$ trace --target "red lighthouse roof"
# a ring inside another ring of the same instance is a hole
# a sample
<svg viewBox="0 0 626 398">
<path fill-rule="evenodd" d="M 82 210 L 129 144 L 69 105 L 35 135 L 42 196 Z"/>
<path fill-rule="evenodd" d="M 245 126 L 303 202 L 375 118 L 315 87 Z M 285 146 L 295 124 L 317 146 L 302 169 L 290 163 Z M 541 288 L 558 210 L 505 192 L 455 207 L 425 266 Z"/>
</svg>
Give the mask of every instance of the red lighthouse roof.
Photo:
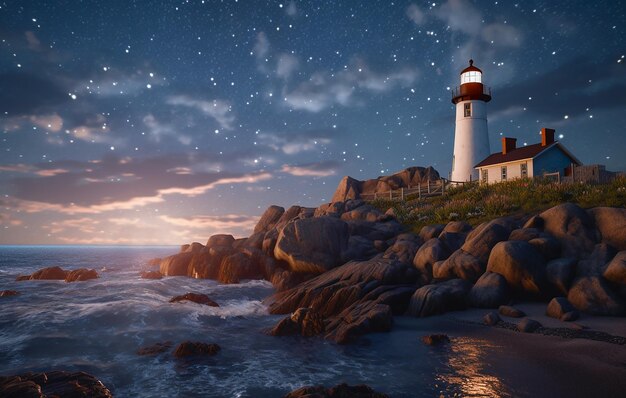
<svg viewBox="0 0 626 398">
<path fill-rule="evenodd" d="M 460 74 L 466 73 L 467 72 L 474 71 L 478 72 L 482 74 L 482 70 L 474 66 L 473 65 L 473 59 L 470 59 L 469 62 L 469 67 L 466 68 L 461 71 Z"/>
</svg>

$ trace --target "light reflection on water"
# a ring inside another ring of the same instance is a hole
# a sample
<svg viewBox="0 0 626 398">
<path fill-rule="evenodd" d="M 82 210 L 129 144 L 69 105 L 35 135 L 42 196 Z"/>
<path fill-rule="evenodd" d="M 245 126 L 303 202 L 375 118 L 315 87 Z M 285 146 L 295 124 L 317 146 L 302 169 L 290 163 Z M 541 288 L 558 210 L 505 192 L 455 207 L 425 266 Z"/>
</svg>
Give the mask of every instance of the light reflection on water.
<svg viewBox="0 0 626 398">
<path fill-rule="evenodd" d="M 447 367 L 436 375 L 437 384 L 442 387 L 441 396 L 486 397 L 513 397 L 499 378 L 489 373 L 488 351 L 495 351 L 503 348 L 486 340 L 467 337 L 451 338 L 451 342 L 441 355 L 447 356 Z"/>
</svg>

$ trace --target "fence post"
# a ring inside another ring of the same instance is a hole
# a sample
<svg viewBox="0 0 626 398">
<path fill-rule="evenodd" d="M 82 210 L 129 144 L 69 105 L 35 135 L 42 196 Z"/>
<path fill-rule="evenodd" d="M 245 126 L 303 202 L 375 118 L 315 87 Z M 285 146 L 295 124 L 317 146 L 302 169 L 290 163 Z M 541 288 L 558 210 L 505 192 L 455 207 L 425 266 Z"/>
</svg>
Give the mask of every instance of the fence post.
<svg viewBox="0 0 626 398">
<path fill-rule="evenodd" d="M 374 192 L 374 200 L 378 199 L 377 198 L 377 194 L 378 193 Z"/>
<path fill-rule="evenodd" d="M 427 193 L 429 194 L 431 193 L 430 180 L 428 180 L 427 183 Z"/>
<path fill-rule="evenodd" d="M 393 192 L 391 189 L 389 192 L 389 199 L 393 199 Z"/>
<path fill-rule="evenodd" d="M 421 199 L 421 181 L 420 184 L 418 186 L 418 199 Z"/>
<path fill-rule="evenodd" d="M 445 192 L 445 184 L 443 180 L 444 179 L 440 179 L 440 180 L 442 195 L 443 196 Z"/>
</svg>

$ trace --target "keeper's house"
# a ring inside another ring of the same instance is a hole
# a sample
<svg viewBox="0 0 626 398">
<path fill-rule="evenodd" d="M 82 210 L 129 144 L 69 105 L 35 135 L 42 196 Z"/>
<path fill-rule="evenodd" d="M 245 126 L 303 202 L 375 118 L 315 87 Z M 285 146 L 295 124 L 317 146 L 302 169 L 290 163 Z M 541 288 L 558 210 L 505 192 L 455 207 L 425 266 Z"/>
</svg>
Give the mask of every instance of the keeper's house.
<svg viewBox="0 0 626 398">
<path fill-rule="evenodd" d="M 541 128 L 541 143 L 516 148 L 516 138 L 502 137 L 502 151 L 490 155 L 475 166 L 478 171 L 479 178 L 481 183 L 493 183 L 522 178 L 531 178 L 545 176 L 553 177 L 560 180 L 567 176 L 571 176 L 575 166 L 583 165 L 576 157 L 559 142 L 554 140 L 555 129 Z"/>
</svg>

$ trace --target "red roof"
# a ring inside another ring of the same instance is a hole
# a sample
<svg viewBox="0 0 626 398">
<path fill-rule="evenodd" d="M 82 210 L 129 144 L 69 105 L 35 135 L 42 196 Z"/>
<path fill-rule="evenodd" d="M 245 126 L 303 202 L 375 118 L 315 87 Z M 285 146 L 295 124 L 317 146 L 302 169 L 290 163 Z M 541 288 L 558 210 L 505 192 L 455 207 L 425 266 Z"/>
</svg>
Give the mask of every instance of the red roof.
<svg viewBox="0 0 626 398">
<path fill-rule="evenodd" d="M 550 145 L 543 147 L 541 143 L 520 147 L 510 151 L 505 155 L 501 152 L 493 153 L 476 165 L 475 167 L 482 167 L 497 164 L 521 160 L 523 159 L 534 158 L 544 151 L 556 145 L 560 149 L 577 164 L 581 163 L 556 141 Z"/>
<path fill-rule="evenodd" d="M 470 58 L 469 63 L 470 66 L 462 70 L 460 74 L 471 71 L 476 71 L 482 73 L 482 70 L 474 66 L 473 65 L 473 60 L 471 59 Z"/>
</svg>

